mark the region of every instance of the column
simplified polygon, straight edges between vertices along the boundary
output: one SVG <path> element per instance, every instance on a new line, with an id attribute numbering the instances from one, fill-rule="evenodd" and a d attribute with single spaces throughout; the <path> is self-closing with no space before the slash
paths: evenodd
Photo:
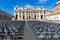
<path id="1" fill-rule="evenodd" d="M 45 15 L 45 13 L 44 15 L 45 11 L 44 9 L 43 12 L 43 20 Z"/>
<path id="2" fill-rule="evenodd" d="M 30 12 L 28 16 L 29 16 L 29 20 L 30 18 Z"/>
<path id="3" fill-rule="evenodd" d="M 31 14 L 31 19 L 33 19 L 33 15 L 34 16 L 32 11 Z"/>
<path id="4" fill-rule="evenodd" d="M 30 13 L 30 19 L 32 19 L 31 12 Z"/>
<path id="5" fill-rule="evenodd" d="M 27 13 L 28 20 L 30 15 L 29 14 L 31 13 Z"/>
<path id="6" fill-rule="evenodd" d="M 44 20 L 44 16 L 43 14 L 43 18 Z"/>
<path id="7" fill-rule="evenodd" d="M 23 15 L 24 13 L 22 11 L 22 18 L 23 20 Z"/>
<path id="8" fill-rule="evenodd" d="M 21 11 L 21 19 L 23 19 L 23 13 Z"/>
<path id="9" fill-rule="evenodd" d="M 44 10 L 43 12 L 43 20 L 44 18 Z"/>
<path id="10" fill-rule="evenodd" d="M 37 11 L 36 13 L 36 20 L 37 18 Z"/>
<path id="11" fill-rule="evenodd" d="M 33 16 L 32 16 L 34 20 L 34 13 L 33 11 L 32 14 Z"/>
<path id="12" fill-rule="evenodd" d="M 39 13 L 39 20 L 40 18 L 40 11 Z"/>
<path id="13" fill-rule="evenodd" d="M 18 11 L 18 20 L 20 20 L 20 13 Z"/>
<path id="14" fill-rule="evenodd" d="M 26 18 L 26 12 L 24 13 L 25 15 L 25 20 Z"/>

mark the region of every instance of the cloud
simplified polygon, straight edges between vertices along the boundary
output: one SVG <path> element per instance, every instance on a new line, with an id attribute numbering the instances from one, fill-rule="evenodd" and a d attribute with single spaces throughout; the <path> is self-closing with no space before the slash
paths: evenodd
<path id="1" fill-rule="evenodd" d="M 47 2 L 47 0 L 38 0 L 38 3 L 43 4 Z"/>
<path id="2" fill-rule="evenodd" d="M 39 0 L 39 2 L 46 2 L 48 0 Z"/>

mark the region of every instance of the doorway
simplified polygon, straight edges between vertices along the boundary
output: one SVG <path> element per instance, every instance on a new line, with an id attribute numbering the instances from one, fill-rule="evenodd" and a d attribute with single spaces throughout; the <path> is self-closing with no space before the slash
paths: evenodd
<path id="1" fill-rule="evenodd" d="M 18 16 L 17 14 L 15 19 L 17 20 Z"/>
<path id="2" fill-rule="evenodd" d="M 41 15 L 41 19 L 43 19 L 43 15 Z"/>
<path id="3" fill-rule="evenodd" d="M 24 13 L 23 15 L 23 19 L 25 19 Z"/>

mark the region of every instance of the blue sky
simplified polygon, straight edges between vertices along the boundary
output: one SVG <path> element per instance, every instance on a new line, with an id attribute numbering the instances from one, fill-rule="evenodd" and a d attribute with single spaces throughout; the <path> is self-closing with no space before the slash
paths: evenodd
<path id="1" fill-rule="evenodd" d="M 0 0 L 0 9 L 5 11 L 11 14 L 15 13 L 14 12 L 14 7 L 15 5 L 24 6 L 28 4 L 28 3 L 33 6 L 44 6 L 45 9 L 48 9 L 54 7 L 56 4 L 57 0 Z"/>

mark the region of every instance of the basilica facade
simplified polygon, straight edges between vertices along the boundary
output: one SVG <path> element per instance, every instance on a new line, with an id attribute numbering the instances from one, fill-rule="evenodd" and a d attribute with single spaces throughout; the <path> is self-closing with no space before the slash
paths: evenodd
<path id="1" fill-rule="evenodd" d="M 30 5 L 29 4 L 23 7 L 20 7 L 16 5 L 14 8 L 14 17 L 17 21 L 18 20 L 31 19 L 35 19 L 39 20 L 43 19 L 50 20 L 60 20 L 60 0 L 58 0 L 55 6 L 52 8 L 45 10 L 43 6 L 37 7 L 39 6 L 35 7 L 34 7 Z"/>
<path id="2" fill-rule="evenodd" d="M 20 7 L 16 6 L 14 9 L 14 15 L 17 20 L 30 19 L 43 19 L 44 17 L 44 7 L 43 6 L 39 7 L 33 7 L 28 4 L 29 5 L 27 5 L 24 7 Z"/>

